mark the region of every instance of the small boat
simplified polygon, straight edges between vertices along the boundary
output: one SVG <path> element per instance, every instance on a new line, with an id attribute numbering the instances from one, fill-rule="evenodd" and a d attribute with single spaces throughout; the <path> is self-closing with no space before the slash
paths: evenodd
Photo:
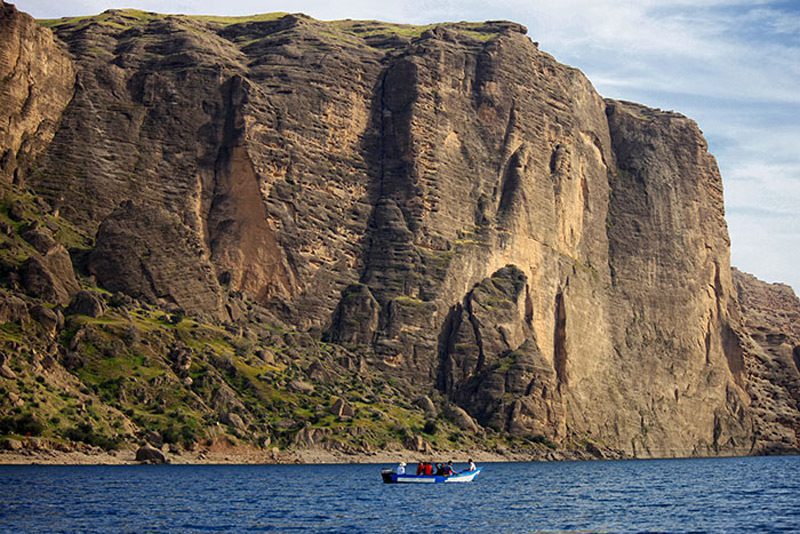
<path id="1" fill-rule="evenodd" d="M 392 469 L 381 469 L 381 475 L 384 483 L 457 483 L 470 482 L 480 473 L 481 469 L 479 468 L 473 471 L 463 471 L 447 477 L 439 475 L 425 475 L 405 474 L 399 475 Z"/>

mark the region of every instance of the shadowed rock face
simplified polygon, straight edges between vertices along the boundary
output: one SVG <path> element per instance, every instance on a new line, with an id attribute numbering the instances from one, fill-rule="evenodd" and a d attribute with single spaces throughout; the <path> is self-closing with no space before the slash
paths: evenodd
<path id="1" fill-rule="evenodd" d="M 376 22 L 320 22 L 301 15 L 228 22 L 112 10 L 94 18 L 56 23 L 52 29 L 69 50 L 77 76 L 73 96 L 60 117 L 60 127 L 27 180 L 63 215 L 98 238 L 85 266 L 104 288 L 228 321 L 230 296 L 243 294 L 275 317 L 348 347 L 367 365 L 404 385 L 414 397 L 435 389 L 484 427 L 567 445 L 587 442 L 639 456 L 748 453 L 778 439 L 788 449 L 797 446 L 795 415 L 778 422 L 780 438 L 765 437 L 774 426 L 759 400 L 768 385 L 792 391 L 786 375 L 762 369 L 755 375 L 749 313 L 770 308 L 742 305 L 743 323 L 732 281 L 720 175 L 698 127 L 682 115 L 600 98 L 584 75 L 538 50 L 520 25 L 505 22 L 443 24 L 429 29 L 399 28 Z M 761 346 L 766 362 L 778 358 Z M 71 73 L 58 77 L 71 88 Z"/>
<path id="2" fill-rule="evenodd" d="M 126 201 L 103 221 L 97 233 L 96 246 L 89 256 L 87 269 L 102 286 L 112 291 L 119 291 L 151 303 L 162 301 L 188 310 L 203 311 L 221 316 L 220 289 L 200 243 L 176 216 L 161 208 L 153 207 L 144 208 L 135 206 L 132 201 Z"/>
<path id="3" fill-rule="evenodd" d="M 481 424 L 497 430 L 520 434 L 546 435 L 557 438 L 563 437 L 565 432 L 561 387 L 566 385 L 563 377 L 557 370 L 560 364 L 546 360 L 538 345 L 529 310 L 529 287 L 525 276 L 516 266 L 506 266 L 475 286 L 465 298 L 463 305 L 457 305 L 451 312 L 441 352 L 440 388 L 475 415 Z"/>

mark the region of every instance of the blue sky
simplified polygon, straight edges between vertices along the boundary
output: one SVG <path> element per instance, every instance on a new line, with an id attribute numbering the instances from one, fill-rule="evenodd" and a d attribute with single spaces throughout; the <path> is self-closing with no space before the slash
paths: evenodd
<path id="1" fill-rule="evenodd" d="M 800 114 L 800 0 L 639 0 L 509 0 L 489 1 L 419 0 L 384 2 L 372 0 L 302 1 L 204 0 L 18 0 L 17 7 L 39 18 L 98 13 L 109 8 L 130 7 L 166 13 L 241 15 L 274 11 L 303 12 L 320 19 L 374 19 L 412 23 L 463 20 L 511 19 L 527 25 L 530 37 L 561 61 L 584 70 L 602 95 L 678 111 L 696 119 L 708 139 L 711 151 L 717 157 L 724 179 L 727 217 L 732 240 L 732 264 L 765 280 L 785 282 L 800 290 Z"/>

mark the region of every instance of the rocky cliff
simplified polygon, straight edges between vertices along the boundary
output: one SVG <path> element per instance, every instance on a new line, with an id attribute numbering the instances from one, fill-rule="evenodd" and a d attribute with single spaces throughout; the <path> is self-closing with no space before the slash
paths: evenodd
<path id="1" fill-rule="evenodd" d="M 735 454 L 797 449 L 797 315 L 775 315 L 797 302 L 732 278 L 720 174 L 696 123 L 678 114 L 601 98 L 582 74 L 539 50 L 520 25 L 503 21 L 412 26 L 353 21 L 320 22 L 302 15 L 273 14 L 247 18 L 185 17 L 115 9 L 94 17 L 45 21 L 54 34 L 5 4 L 0 52 L 9 71 L 0 89 L 20 100 L 6 100 L 4 140 L 8 220 L 7 299 L 19 299 L 6 321 L 8 359 L 25 361 L 18 333 L 35 305 L 56 304 L 49 363 L 74 379 L 92 382 L 100 401 L 126 390 L 128 400 L 116 406 L 120 436 L 166 428 L 157 411 L 170 387 L 177 388 L 196 428 L 219 420 L 234 434 L 303 445 L 338 443 L 356 427 L 361 446 L 399 442 L 417 448 L 496 443 L 627 456 Z M 39 202 L 27 216 L 13 216 L 10 208 Z M 336 420 L 308 406 L 330 405 Z M 362 387 L 342 388 L 351 379 Z"/>
<path id="2" fill-rule="evenodd" d="M 22 175 L 42 153 L 54 135 L 62 111 L 72 96 L 75 79 L 75 73 L 73 63 L 51 33 L 38 27 L 32 18 L 17 11 L 13 6 L 0 1 L 0 27 L 4 30 L 0 50 L 0 115 L 3 119 L 0 124 L 0 180 L 7 181 L 20 181 Z"/>
<path id="3" fill-rule="evenodd" d="M 734 269 L 734 282 L 746 329 L 750 335 L 746 349 L 745 365 L 747 376 L 747 386 L 752 402 L 750 411 L 753 415 L 756 445 L 759 451 L 777 453 L 793 452 L 797 450 L 800 427 L 800 328 L 800 302 L 791 287 L 781 284 L 766 284 L 752 276 Z"/>

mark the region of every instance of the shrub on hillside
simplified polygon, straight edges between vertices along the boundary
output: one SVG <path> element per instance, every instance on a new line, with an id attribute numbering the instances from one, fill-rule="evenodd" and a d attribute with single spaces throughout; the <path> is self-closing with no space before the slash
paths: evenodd
<path id="1" fill-rule="evenodd" d="M 25 413 L 15 417 L 11 416 L 0 419 L 0 434 L 17 434 L 25 436 L 39 436 L 43 433 L 45 428 L 44 424 L 29 413 Z"/>
<path id="2" fill-rule="evenodd" d="M 111 450 L 116 449 L 119 445 L 119 441 L 99 433 L 95 432 L 94 428 L 88 423 L 83 422 L 63 432 L 63 437 L 72 441 L 76 441 L 81 442 L 107 450 Z"/>

